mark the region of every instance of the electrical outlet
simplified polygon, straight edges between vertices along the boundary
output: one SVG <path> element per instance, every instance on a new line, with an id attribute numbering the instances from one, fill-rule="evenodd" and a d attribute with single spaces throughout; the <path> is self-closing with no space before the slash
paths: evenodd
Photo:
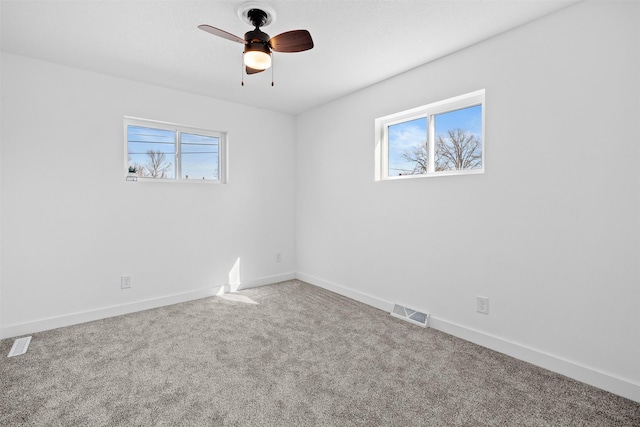
<path id="1" fill-rule="evenodd" d="M 477 308 L 477 312 L 485 314 L 489 314 L 489 299 L 486 297 L 477 296 L 476 298 Z"/>
<path id="2" fill-rule="evenodd" d="M 121 289 L 126 289 L 131 288 L 131 276 L 121 276 Z"/>
<path id="3" fill-rule="evenodd" d="M 276 262 L 278 263 L 282 261 L 282 254 L 280 253 L 276 253 Z"/>

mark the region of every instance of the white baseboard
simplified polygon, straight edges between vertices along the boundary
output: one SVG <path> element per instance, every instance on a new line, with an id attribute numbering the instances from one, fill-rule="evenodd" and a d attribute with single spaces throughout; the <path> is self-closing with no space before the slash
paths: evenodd
<path id="1" fill-rule="evenodd" d="M 303 281 L 308 283 L 331 291 L 349 298 L 366 304 L 384 311 L 390 312 L 394 304 L 368 294 L 357 291 L 319 278 L 308 274 L 298 272 L 296 275 L 296 279 Z"/>
<path id="2" fill-rule="evenodd" d="M 232 285 L 228 285 L 231 290 L 240 290 L 252 288 L 296 279 L 296 272 L 290 272 L 277 275 L 262 277 L 262 278 L 246 281 L 242 281 L 241 283 Z"/>
<path id="3" fill-rule="evenodd" d="M 532 364 L 634 401 L 640 403 L 640 384 L 616 376 L 539 350 L 452 322 L 431 315 L 429 321 L 429 327 Z M 300 280 L 331 291 L 387 312 L 391 311 L 392 303 L 365 293 L 360 292 L 304 273 L 297 273 L 296 278 Z"/>
<path id="4" fill-rule="evenodd" d="M 153 298 L 122 304 L 105 307 L 32 321 L 18 324 L 4 326 L 0 333 L 0 339 L 10 338 L 58 328 L 116 316 L 174 304 L 198 299 L 221 294 L 225 292 L 225 286 L 218 286 L 192 291 Z"/>
<path id="5" fill-rule="evenodd" d="M 430 316 L 429 326 L 435 329 L 507 355 L 590 385 L 635 401 L 640 403 L 640 384 L 633 382 L 582 364 L 517 343 L 436 317 Z"/>
<path id="6" fill-rule="evenodd" d="M 278 282 L 295 279 L 295 273 L 291 272 L 283 274 L 265 277 L 234 284 L 228 284 L 192 291 L 153 298 L 117 305 L 105 307 L 36 320 L 23 323 L 4 326 L 0 331 L 0 339 L 5 339 L 87 322 L 174 304 L 222 294 L 227 292 L 261 286 Z"/>

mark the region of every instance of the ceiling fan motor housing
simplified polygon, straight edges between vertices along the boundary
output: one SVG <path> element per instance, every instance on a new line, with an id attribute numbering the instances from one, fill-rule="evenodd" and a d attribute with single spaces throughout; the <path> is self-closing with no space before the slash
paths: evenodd
<path id="1" fill-rule="evenodd" d="M 257 28 L 244 34 L 247 42 L 245 45 L 244 52 L 258 50 L 263 51 L 269 55 L 271 51 L 268 44 L 270 36 Z"/>
<path id="2" fill-rule="evenodd" d="M 266 44 L 268 43 L 270 39 L 269 35 L 256 28 L 256 29 L 246 32 L 245 35 L 244 39 L 249 43 L 258 42 Z"/>

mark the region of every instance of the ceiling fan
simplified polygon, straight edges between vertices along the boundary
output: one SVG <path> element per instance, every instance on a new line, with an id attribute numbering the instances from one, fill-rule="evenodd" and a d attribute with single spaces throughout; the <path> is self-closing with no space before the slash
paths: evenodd
<path id="1" fill-rule="evenodd" d="M 259 73 L 271 67 L 272 60 L 271 51 L 288 53 L 305 51 L 314 48 L 314 43 L 308 30 L 296 30 L 288 31 L 272 37 L 259 29 L 273 22 L 274 12 L 268 8 L 251 2 L 238 10 L 238 14 L 242 16 L 246 22 L 254 26 L 253 30 L 246 32 L 243 38 L 237 36 L 215 27 L 205 24 L 199 25 L 198 28 L 209 33 L 244 45 L 243 61 L 246 73 L 251 74 Z"/>

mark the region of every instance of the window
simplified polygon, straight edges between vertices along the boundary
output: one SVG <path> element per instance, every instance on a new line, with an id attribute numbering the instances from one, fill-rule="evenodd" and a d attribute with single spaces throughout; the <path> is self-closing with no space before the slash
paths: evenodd
<path id="1" fill-rule="evenodd" d="M 420 176 L 442 176 L 446 175 L 480 173 L 484 173 L 484 90 L 482 90 L 379 118 L 375 120 L 376 142 L 376 180 L 380 180 Z"/>
<path id="2" fill-rule="evenodd" d="M 127 158 L 126 165 L 128 173 L 133 174 L 139 179 L 186 180 L 225 182 L 225 133 L 199 129 L 190 128 L 183 126 L 126 117 L 124 121 Z"/>

